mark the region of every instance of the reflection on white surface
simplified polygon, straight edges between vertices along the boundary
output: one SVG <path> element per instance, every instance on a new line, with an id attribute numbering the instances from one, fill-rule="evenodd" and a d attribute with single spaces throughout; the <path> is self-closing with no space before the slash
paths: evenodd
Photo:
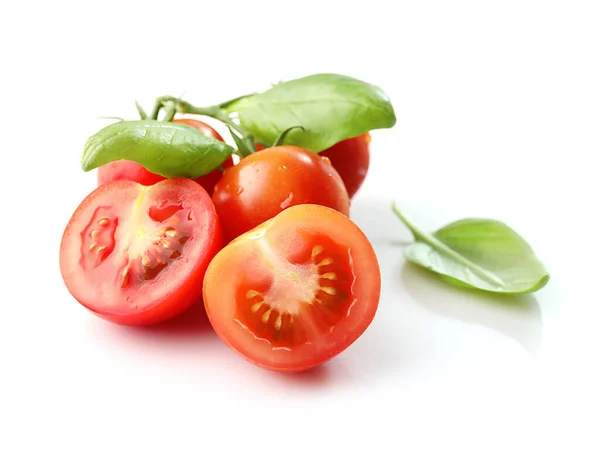
<path id="1" fill-rule="evenodd" d="M 409 382 L 449 376 L 488 376 L 492 373 L 507 375 L 519 373 L 536 356 L 542 344 L 544 332 L 541 308 L 536 296 L 547 300 L 549 295 L 540 293 L 518 296 L 505 296 L 457 287 L 444 282 L 439 276 L 406 261 L 403 255 L 404 248 L 413 241 L 412 235 L 391 212 L 391 199 L 360 197 L 354 201 L 351 211 L 352 218 L 363 230 L 373 244 L 380 264 L 382 280 L 382 292 L 379 310 L 372 325 L 361 339 L 348 351 L 352 358 L 344 356 L 343 361 L 353 366 L 350 372 L 365 380 L 375 374 L 379 381 L 386 376 L 398 383 L 404 380 Z M 437 212 L 424 213 L 424 205 L 419 211 L 424 216 L 436 216 Z M 354 358 L 362 363 L 353 363 Z"/>
<path id="2" fill-rule="evenodd" d="M 392 200 L 369 197 L 363 197 L 359 196 L 351 202 L 350 217 L 363 231 L 374 246 L 400 244 L 408 244 L 413 241 L 412 235 L 410 233 L 392 212 Z"/>
<path id="3" fill-rule="evenodd" d="M 543 338 L 543 326 L 541 310 L 534 295 L 506 296 L 451 286 L 446 283 L 438 276 L 410 263 L 406 263 L 399 274 L 408 293 L 419 305 L 436 314 L 447 318 L 459 320 L 471 324 L 476 324 L 490 328 L 519 342 L 533 358 L 539 349 Z"/>

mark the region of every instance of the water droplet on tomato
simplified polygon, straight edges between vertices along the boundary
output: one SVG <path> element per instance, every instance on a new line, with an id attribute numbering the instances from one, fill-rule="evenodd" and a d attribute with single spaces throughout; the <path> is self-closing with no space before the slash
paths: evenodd
<path id="1" fill-rule="evenodd" d="M 236 191 L 236 195 L 239 195 L 243 193 L 244 189 L 242 186 L 238 186 Z"/>
<path id="2" fill-rule="evenodd" d="M 291 205 L 293 198 L 293 194 L 291 191 L 288 196 L 285 200 L 280 203 L 280 206 L 282 210 L 285 209 Z"/>

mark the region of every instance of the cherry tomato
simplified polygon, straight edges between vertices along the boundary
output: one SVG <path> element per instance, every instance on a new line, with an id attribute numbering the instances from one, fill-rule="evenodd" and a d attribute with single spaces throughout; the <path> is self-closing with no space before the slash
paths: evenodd
<path id="1" fill-rule="evenodd" d="M 365 180 L 368 171 L 370 159 L 370 153 L 369 149 L 370 139 L 370 134 L 366 134 L 344 140 L 319 153 L 319 155 L 329 158 L 333 166 L 339 173 L 347 189 L 350 199 L 355 195 Z"/>
<path id="2" fill-rule="evenodd" d="M 290 146 L 278 146 L 259 151 L 244 158 L 235 166 L 225 169 L 223 176 L 216 186 L 212 198 L 220 218 L 226 242 L 271 218 L 290 206 L 309 203 L 327 206 L 348 215 L 349 211 L 349 198 L 340 176 L 326 159 L 306 149 Z"/>
<path id="3" fill-rule="evenodd" d="M 363 183 L 368 171 L 370 160 L 370 135 L 368 133 L 341 141 L 329 148 L 319 153 L 320 156 L 327 157 L 342 179 L 347 190 L 350 200 L 355 195 Z M 266 148 L 258 143 L 256 146 L 259 151 Z"/>
<path id="4" fill-rule="evenodd" d="M 305 204 L 293 206 L 252 230 L 238 237 L 217 254 L 208 267 L 203 286 L 203 300 L 207 314 L 217 334 L 234 350 L 249 361 L 268 369 L 280 371 L 300 371 L 322 364 L 344 350 L 363 334 L 374 318 L 378 306 L 381 286 L 380 271 L 376 255 L 369 241 L 357 225 L 344 215 L 332 209 L 318 205 Z"/>
<path id="5" fill-rule="evenodd" d="M 102 166 L 98 170 L 98 186 L 114 180 L 131 180 L 147 186 L 155 184 L 160 181 L 167 179 L 162 176 L 148 171 L 141 165 L 135 162 L 127 160 L 118 160 Z M 201 131 L 208 136 L 219 140 L 224 141 L 219 133 L 206 123 L 192 119 L 174 119 L 173 122 L 191 126 Z M 211 195 L 215 185 L 222 176 L 221 170 L 216 170 L 204 176 L 193 179 L 199 184 Z M 223 167 L 228 167 L 233 165 L 233 160 L 230 158 L 223 163 Z"/>
<path id="6" fill-rule="evenodd" d="M 120 324 L 145 325 L 163 321 L 177 315 L 201 298 L 201 286 L 205 271 L 211 259 L 222 246 L 221 230 L 216 212 L 209 196 L 197 183 L 187 179 L 169 179 L 147 187 L 132 181 L 120 180 L 103 184 L 86 197 L 69 220 L 63 235 L 60 248 L 60 268 L 66 287 L 75 299 L 88 309 L 104 319 Z"/>

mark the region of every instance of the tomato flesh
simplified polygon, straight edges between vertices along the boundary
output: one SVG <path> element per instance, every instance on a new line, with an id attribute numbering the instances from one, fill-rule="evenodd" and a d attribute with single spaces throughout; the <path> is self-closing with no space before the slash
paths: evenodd
<path id="1" fill-rule="evenodd" d="M 149 171 L 136 162 L 127 160 L 117 160 L 99 167 L 97 174 L 98 185 L 117 180 L 131 180 L 146 186 L 155 184 L 167 178 Z M 206 123 L 193 119 L 174 119 L 173 122 L 183 124 L 194 127 L 202 132 L 206 135 L 221 141 L 225 141 L 222 137 L 216 130 Z M 211 195 L 215 186 L 222 176 L 222 172 L 217 169 L 201 177 L 192 179 L 203 187 Z M 222 164 L 223 168 L 233 166 L 233 158 L 229 158 Z"/>
<path id="2" fill-rule="evenodd" d="M 380 289 L 380 274 L 376 256 L 368 240 L 356 225 L 343 214 L 324 206 L 307 204 L 293 206 L 251 231 L 240 236 L 224 248 L 209 265 L 204 282 L 204 301 L 208 316 L 216 331 L 222 339 L 245 358 L 262 367 L 280 371 L 295 371 L 307 369 L 323 363 L 343 351 L 365 331 L 373 319 L 378 305 Z"/>
<path id="3" fill-rule="evenodd" d="M 64 232 L 60 252 L 60 264 L 62 276 L 69 291 L 82 305 L 103 318 L 120 324 L 143 325 L 166 320 L 180 313 L 201 298 L 201 286 L 206 268 L 214 255 L 222 246 L 221 230 L 216 213 L 207 193 L 193 181 L 183 179 L 164 180 L 152 186 L 145 187 L 132 181 L 114 181 L 99 187 L 84 200 L 73 214 Z"/>

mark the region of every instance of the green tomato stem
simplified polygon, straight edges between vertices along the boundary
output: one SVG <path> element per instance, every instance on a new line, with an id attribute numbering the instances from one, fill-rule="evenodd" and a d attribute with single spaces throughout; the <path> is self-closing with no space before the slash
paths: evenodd
<path id="1" fill-rule="evenodd" d="M 218 105 L 220 109 L 221 109 L 228 113 L 232 112 L 234 112 L 229 109 L 234 106 L 240 101 L 246 98 L 252 97 L 253 96 L 257 94 L 253 93 L 251 94 L 243 95 L 227 101 L 223 102 Z"/>
<path id="2" fill-rule="evenodd" d="M 167 122 L 171 121 L 174 117 L 177 110 L 176 106 L 174 102 L 167 102 L 164 106 L 165 114 L 163 118 L 163 121 Z"/>
<path id="3" fill-rule="evenodd" d="M 155 102 L 151 113 L 149 117 L 152 120 L 157 120 L 160 111 L 163 106 L 163 102 L 162 99 L 158 98 Z"/>
<path id="4" fill-rule="evenodd" d="M 272 145 L 272 147 L 275 147 L 281 145 L 284 141 L 289 132 L 295 129 L 300 129 L 305 132 L 305 127 L 298 125 L 289 128 L 283 131 L 277 138 Z"/>
<path id="5" fill-rule="evenodd" d="M 238 149 L 241 156 L 244 157 L 256 151 L 256 149 L 253 136 L 239 124 L 235 123 L 222 106 L 239 100 L 237 99 L 218 105 L 206 107 L 197 107 L 186 101 L 170 96 L 164 96 L 156 100 L 155 109 L 159 106 L 155 114 L 154 109 L 152 118 L 156 119 L 161 107 L 167 108 L 169 104 L 174 104 L 176 112 L 207 116 L 219 120 L 241 135 L 241 140 L 236 140 L 238 143 Z"/>
<path id="6" fill-rule="evenodd" d="M 97 117 L 100 119 L 106 119 L 111 120 L 124 121 L 124 119 L 120 117 L 112 116 L 103 116 L 101 117 Z"/>
<path id="7" fill-rule="evenodd" d="M 146 113 L 138 101 L 135 102 L 136 108 L 142 120 L 146 120 L 148 117 L 147 113 Z"/>

